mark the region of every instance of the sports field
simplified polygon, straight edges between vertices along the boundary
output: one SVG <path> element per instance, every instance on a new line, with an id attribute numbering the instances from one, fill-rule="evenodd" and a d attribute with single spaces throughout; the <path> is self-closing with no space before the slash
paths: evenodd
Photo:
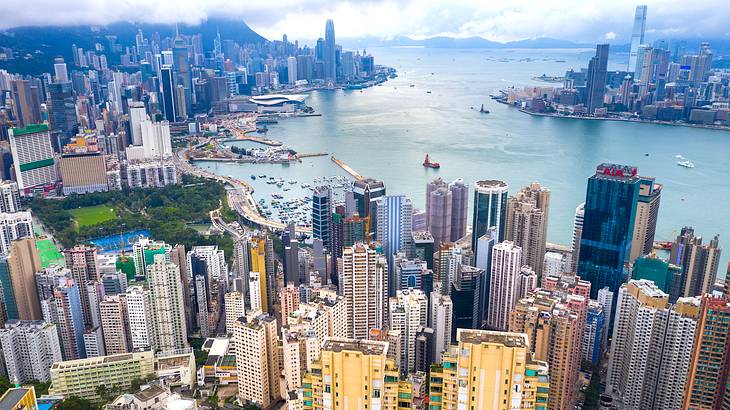
<path id="1" fill-rule="evenodd" d="M 113 209 L 105 205 L 99 205 L 95 206 L 73 209 L 69 211 L 79 227 L 96 225 L 103 222 L 116 218 L 116 214 Z"/>
<path id="2" fill-rule="evenodd" d="M 41 263 L 42 268 L 46 268 L 50 265 L 55 263 L 62 266 L 64 265 L 64 258 L 51 239 L 38 239 L 36 242 L 36 247 L 38 251 Z"/>

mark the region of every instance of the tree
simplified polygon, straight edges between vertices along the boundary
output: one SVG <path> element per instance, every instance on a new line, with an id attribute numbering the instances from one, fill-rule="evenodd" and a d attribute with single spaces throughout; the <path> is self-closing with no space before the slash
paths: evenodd
<path id="1" fill-rule="evenodd" d="M 66 398 L 61 402 L 54 407 L 59 410 L 92 410 L 93 408 L 91 402 L 85 399 L 75 396 L 71 396 Z"/>
<path id="2" fill-rule="evenodd" d="M 219 409 L 219 398 L 215 395 L 210 395 L 204 402 L 204 404 L 215 410 Z"/>
<path id="3" fill-rule="evenodd" d="M 4 394 L 6 391 L 13 387 L 13 385 L 7 378 L 1 377 L 0 378 L 0 395 Z"/>

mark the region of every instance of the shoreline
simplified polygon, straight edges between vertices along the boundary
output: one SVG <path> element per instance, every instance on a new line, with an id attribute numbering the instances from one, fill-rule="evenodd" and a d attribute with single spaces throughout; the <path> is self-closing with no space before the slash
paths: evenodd
<path id="1" fill-rule="evenodd" d="M 656 120 L 636 119 L 613 117 L 598 117 L 578 116 L 566 115 L 555 113 L 542 113 L 530 111 L 526 109 L 517 107 L 509 103 L 496 99 L 495 99 L 498 103 L 503 104 L 525 114 L 537 117 L 544 117 L 577 120 L 600 121 L 609 121 L 658 125 L 684 127 L 720 131 L 730 131 L 730 126 L 724 126 L 701 124 L 694 124 L 683 122 L 662 121 Z"/>

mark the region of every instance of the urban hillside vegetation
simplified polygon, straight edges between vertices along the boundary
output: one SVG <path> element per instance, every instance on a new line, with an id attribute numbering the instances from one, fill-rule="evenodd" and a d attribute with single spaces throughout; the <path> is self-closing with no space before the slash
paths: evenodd
<path id="1" fill-rule="evenodd" d="M 232 240 L 225 235 L 205 237 L 190 226 L 190 224 L 210 223 L 209 212 L 226 204 L 226 190 L 220 182 L 187 176 L 183 176 L 181 185 L 173 185 L 160 188 L 132 189 L 76 195 L 71 195 L 61 200 L 53 199 L 33 198 L 28 205 L 33 213 L 52 233 L 62 247 L 69 247 L 100 237 L 138 229 L 148 229 L 153 238 L 173 244 L 184 244 L 187 249 L 196 245 L 217 245 L 225 251 L 227 255 L 232 255 Z M 222 210 L 224 219 L 229 220 L 235 219 L 236 215 L 225 206 Z M 105 213 L 103 218 L 99 217 L 99 209 L 113 210 L 114 217 L 108 218 L 109 214 Z"/>

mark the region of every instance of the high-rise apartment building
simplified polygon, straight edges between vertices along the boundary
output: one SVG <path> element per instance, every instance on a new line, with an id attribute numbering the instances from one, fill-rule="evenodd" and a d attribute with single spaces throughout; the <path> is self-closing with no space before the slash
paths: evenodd
<path id="1" fill-rule="evenodd" d="M 389 318 L 389 330 L 400 332 L 401 342 L 401 361 L 399 365 L 401 370 L 405 374 L 415 371 L 416 335 L 419 328 L 427 326 L 428 310 L 428 300 L 425 294 L 421 290 L 409 289 L 397 291 L 395 298 L 390 298 L 388 320 Z"/>
<path id="2" fill-rule="evenodd" d="M 641 177 L 639 184 L 639 194 L 634 225 L 630 256 L 629 260 L 632 262 L 642 255 L 647 255 L 652 253 L 661 197 L 661 192 L 663 185 L 655 182 L 654 178 L 648 177 Z"/>
<path id="3" fill-rule="evenodd" d="M 9 180 L 0 181 L 0 213 L 13 213 L 21 211 L 20 204 L 20 196 L 17 182 Z"/>
<path id="4" fill-rule="evenodd" d="M 11 150 L 15 172 L 15 176 L 22 195 L 29 195 L 34 188 L 45 189 L 56 184 L 58 179 L 55 165 L 54 154 L 50 132 L 46 124 L 29 124 L 24 128 L 12 128 L 9 133 Z"/>
<path id="5" fill-rule="evenodd" d="M 674 307 L 670 305 L 668 295 L 659 289 L 653 282 L 645 280 L 633 280 L 621 286 L 619 291 L 609 363 L 607 390 L 619 396 L 627 409 L 681 409 L 681 401 L 679 401 L 687 374 L 699 308 L 699 299 L 680 299 Z"/>
<path id="6" fill-rule="evenodd" d="M 707 243 L 703 243 L 703 237 L 695 235 L 693 227 L 684 227 L 673 243 L 669 262 L 680 267 L 682 272 L 680 287 L 682 296 L 700 296 L 710 292 L 717 278 L 717 273 L 721 251 L 719 247 L 719 236 L 717 235 Z"/>
<path id="7" fill-rule="evenodd" d="M 287 286 L 279 290 L 279 298 L 281 310 L 282 326 L 288 326 L 288 318 L 289 314 L 295 311 L 299 308 L 300 302 L 301 301 L 299 288 L 292 286 Z"/>
<path id="8" fill-rule="evenodd" d="M 156 320 L 149 290 L 140 285 L 137 285 L 129 287 L 124 295 L 124 300 L 126 308 L 130 346 L 130 351 L 138 350 L 157 349 L 156 331 Z"/>
<path id="9" fill-rule="evenodd" d="M 147 282 L 150 292 L 150 297 L 155 320 L 154 324 L 156 345 L 157 349 L 163 352 L 177 351 L 188 347 L 187 339 L 188 333 L 184 307 L 187 302 L 184 298 L 179 268 L 176 264 L 167 261 L 164 255 L 155 255 L 153 264 L 147 268 Z"/>
<path id="10" fill-rule="evenodd" d="M 126 302 L 124 294 L 107 296 L 99 303 L 99 307 L 101 316 L 101 321 L 105 344 L 105 351 L 110 355 L 125 353 L 131 351 L 130 346 L 131 345 Z"/>
<path id="11" fill-rule="evenodd" d="M 487 323 L 487 328 L 497 330 L 506 330 L 511 312 L 518 300 L 525 296 L 527 292 L 537 285 L 537 277 L 533 274 L 533 283 L 529 289 L 521 289 L 522 249 L 509 241 L 504 241 L 494 246 L 492 252 L 492 269 L 489 281 L 489 289 Z"/>
<path id="12" fill-rule="evenodd" d="M 506 182 L 495 180 L 486 180 L 476 182 L 474 196 L 474 205 L 472 223 L 472 250 L 476 252 L 478 239 L 482 236 L 492 227 L 497 227 L 497 242 L 501 242 L 505 237 L 506 208 L 508 196 L 508 186 Z"/>
<path id="13" fill-rule="evenodd" d="M 583 340 L 582 352 L 583 360 L 587 360 L 597 366 L 605 349 L 604 341 L 605 337 L 606 323 L 607 319 L 603 311 L 603 306 L 598 302 L 594 300 L 589 300 L 587 311 L 586 322 Z"/>
<path id="14" fill-rule="evenodd" d="M 582 344 L 584 336 L 586 316 L 591 284 L 570 274 L 565 274 L 558 277 L 543 277 L 543 288 L 534 289 L 527 297 L 520 300 L 514 308 L 510 317 L 509 328 L 510 332 L 525 332 L 530 342 L 530 349 L 535 355 L 535 359 L 546 361 L 550 369 L 550 401 L 548 409 L 572 409 L 572 399 L 582 358 Z"/>
<path id="15" fill-rule="evenodd" d="M 225 316 L 226 330 L 228 334 L 233 334 L 235 324 L 238 319 L 246 315 L 245 306 L 245 297 L 243 293 L 238 291 L 233 291 L 225 294 L 224 298 Z"/>
<path id="16" fill-rule="evenodd" d="M 598 290 L 606 286 L 613 292 L 617 292 L 622 280 L 624 262 L 629 258 L 640 185 L 636 167 L 611 164 L 602 164 L 597 167 L 596 172 L 588 181 L 583 228 L 580 243 L 580 255 L 577 272 L 582 278 L 591 282 L 592 297 L 595 297 Z"/>
<path id="17" fill-rule="evenodd" d="M 9 254 L 11 246 L 11 242 L 20 238 L 33 237 L 32 220 L 32 215 L 30 211 L 17 211 L 19 212 L 7 213 L 0 213 L 0 256 L 6 256 Z"/>
<path id="18" fill-rule="evenodd" d="M 449 295 L 441 294 L 437 289 L 430 293 L 429 308 L 430 312 L 429 316 L 428 325 L 434 332 L 433 339 L 433 350 L 432 357 L 436 360 L 440 360 L 442 353 L 450 349 L 452 338 L 453 303 Z"/>
<path id="19" fill-rule="evenodd" d="M 442 242 L 449 242 L 451 239 L 451 230 L 453 203 L 453 195 L 447 184 L 440 177 L 427 184 L 426 191 L 426 207 L 425 211 L 426 217 L 426 229 L 430 232 L 434 239 L 434 246 L 439 247 Z"/>
<path id="20" fill-rule="evenodd" d="M 727 408 L 728 403 L 728 388 L 727 383 L 730 366 L 730 303 L 723 297 L 704 295 L 702 299 L 692 353 L 683 396 L 683 409 L 714 409 Z"/>
<path id="21" fill-rule="evenodd" d="M 550 190 L 535 182 L 526 187 L 507 199 L 505 229 L 505 240 L 510 241 L 522 248 L 522 265 L 526 265 L 536 272 L 538 276 L 542 276 L 546 242 L 550 197 Z"/>
<path id="22" fill-rule="evenodd" d="M 56 325 L 40 321 L 22 321 L 8 321 L 0 331 L 0 343 L 2 350 L 4 362 L 8 372 L 8 377 L 10 381 L 17 384 L 35 381 L 50 381 L 50 369 L 53 363 L 63 360 Z"/>
<path id="23" fill-rule="evenodd" d="M 236 355 L 236 363 L 238 378 L 238 397 L 243 402 L 252 403 L 265 408 L 279 399 L 279 375 L 277 325 L 276 319 L 266 313 L 255 316 L 239 318 L 234 327 L 234 339 Z"/>
<path id="24" fill-rule="evenodd" d="M 101 282 L 101 277 L 98 265 L 97 251 L 94 246 L 78 245 L 74 247 L 63 251 L 65 260 L 66 267 L 71 271 L 72 277 L 78 286 L 80 294 L 84 318 L 86 325 L 93 325 L 92 316 L 92 307 L 89 300 L 89 296 L 87 286 L 90 282 Z"/>
<path id="25" fill-rule="evenodd" d="M 42 315 L 41 308 L 36 286 L 35 277 L 35 273 L 42 269 L 40 260 L 34 238 L 24 238 L 11 242 L 10 251 L 6 259 L 8 276 L 10 280 L 8 286 L 12 286 L 12 291 L 17 309 L 17 319 L 22 320 L 42 320 Z"/>
<path id="26" fill-rule="evenodd" d="M 443 364 L 432 364 L 430 375 L 430 410 L 451 409 L 547 409 L 552 402 L 552 397 L 548 397 L 548 388 L 552 384 L 547 363 L 534 360 L 527 335 L 520 333 L 513 333 L 465 329 L 458 329 L 457 334 L 458 346 L 453 346 L 444 356 Z"/>
<path id="27" fill-rule="evenodd" d="M 451 193 L 452 198 L 451 217 L 451 228 L 450 241 L 455 242 L 463 238 L 466 234 L 468 214 L 468 197 L 469 193 L 468 186 L 464 182 L 462 178 L 458 178 L 450 183 L 448 187 Z"/>
<path id="28" fill-rule="evenodd" d="M 356 339 L 363 339 L 367 338 L 371 329 L 381 329 L 385 323 L 385 313 L 387 309 L 387 263 L 384 257 L 376 252 L 375 247 L 362 244 L 357 244 L 344 248 L 340 273 L 340 293 L 345 297 L 349 330 L 347 335 Z"/>
<path id="29" fill-rule="evenodd" d="M 303 380 L 304 410 L 332 409 L 330 410 L 367 409 L 397 410 L 410 408 L 413 388 L 411 383 L 399 381 L 399 371 L 396 363 L 391 359 L 387 358 L 390 347 L 388 342 L 380 341 L 337 338 L 327 338 L 323 344 L 320 359 L 312 364 L 312 370 L 305 375 Z"/>
<path id="30" fill-rule="evenodd" d="M 53 295 L 49 302 L 49 317 L 44 318 L 47 322 L 50 319 L 57 324 L 59 332 L 64 361 L 84 358 L 88 356 L 88 351 L 84 337 L 85 326 L 80 296 L 80 291 L 77 284 L 71 278 L 65 278 L 53 288 Z M 104 351 L 103 342 L 103 338 L 101 338 L 101 350 Z"/>
<path id="31" fill-rule="evenodd" d="M 412 225 L 413 208 L 411 200 L 399 194 L 398 196 L 383 196 L 377 199 L 377 240 L 381 242 L 384 256 L 388 262 L 389 282 L 388 295 L 393 296 L 397 287 L 394 275 L 395 271 L 394 261 L 394 257 L 397 253 L 402 252 L 408 257 L 412 256 L 414 252 L 413 244 Z"/>
<path id="32" fill-rule="evenodd" d="M 573 233 L 571 245 L 571 272 L 577 272 L 580 255 L 580 243 L 582 236 L 585 213 L 585 203 L 581 203 L 576 209 L 575 212 L 573 226 Z"/>

